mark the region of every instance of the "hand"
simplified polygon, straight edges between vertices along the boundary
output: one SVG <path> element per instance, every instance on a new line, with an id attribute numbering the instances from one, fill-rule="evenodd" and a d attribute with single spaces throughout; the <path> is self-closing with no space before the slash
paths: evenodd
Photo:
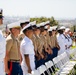
<path id="1" fill-rule="evenodd" d="M 10 72 L 10 70 L 9 69 L 5 69 L 6 74 L 9 74 Z"/>
<path id="2" fill-rule="evenodd" d="M 38 57 L 40 55 L 37 53 L 35 53 L 35 56 Z"/>
<path id="3" fill-rule="evenodd" d="M 49 52 L 46 53 L 50 54 L 54 54 L 53 53 L 52 49 L 48 49 L 47 51 Z"/>
<path id="4" fill-rule="evenodd" d="M 22 59 L 20 59 L 20 64 L 21 66 Z"/>
<path id="5" fill-rule="evenodd" d="M 58 50 L 60 50 L 60 46 L 57 46 Z"/>
<path id="6" fill-rule="evenodd" d="M 44 56 L 44 55 L 42 54 L 40 55 L 43 60 Z"/>
<path id="7" fill-rule="evenodd" d="M 50 50 L 50 54 L 53 54 L 53 52 L 50 48 L 49 52 Z"/>
<path id="8" fill-rule="evenodd" d="M 47 53 L 50 54 L 51 54 L 51 50 L 48 50 Z"/>
<path id="9" fill-rule="evenodd" d="M 28 73 L 31 73 L 31 69 L 28 69 Z"/>
<path id="10" fill-rule="evenodd" d="M 67 50 L 67 45 L 65 45 L 65 49 Z"/>

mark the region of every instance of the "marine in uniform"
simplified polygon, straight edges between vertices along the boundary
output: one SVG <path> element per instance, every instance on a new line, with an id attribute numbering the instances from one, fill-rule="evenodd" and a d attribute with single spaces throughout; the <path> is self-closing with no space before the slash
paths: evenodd
<path id="1" fill-rule="evenodd" d="M 37 50 L 35 52 L 35 58 L 36 68 L 40 66 L 45 63 L 45 56 L 43 48 L 44 43 L 40 36 L 40 32 L 41 32 L 40 28 L 37 24 L 37 27 L 35 31 L 34 31 L 36 39 L 36 48 Z"/>
<path id="2" fill-rule="evenodd" d="M 50 45 L 53 51 L 53 58 L 57 56 L 58 55 L 58 51 L 60 48 L 57 41 L 56 34 L 56 29 L 53 29 L 52 31 L 52 35 L 50 37 Z"/>
<path id="3" fill-rule="evenodd" d="M 44 27 L 46 31 L 47 32 L 45 37 L 46 37 L 47 44 L 49 51 L 50 49 L 50 55 L 48 52 L 47 57 L 46 61 L 52 60 L 53 58 L 53 51 L 51 47 L 50 40 L 51 42 L 50 37 L 48 30 L 50 29 L 50 21 L 46 21 Z"/>
<path id="4" fill-rule="evenodd" d="M 44 26 L 47 30 L 46 39 L 47 37 L 47 43 L 51 49 L 50 41 L 50 38 L 48 30 L 50 29 L 50 21 L 46 21 Z"/>
<path id="5" fill-rule="evenodd" d="M 44 49 L 46 58 L 45 61 L 46 62 L 52 59 L 51 55 L 52 53 L 52 51 L 48 43 L 47 39 L 48 39 L 46 35 L 47 35 L 47 29 L 44 25 L 44 29 L 42 30 L 41 31 L 41 35 L 40 36 L 41 38 L 44 42 Z"/>
<path id="6" fill-rule="evenodd" d="M 21 43 L 21 42 L 25 36 L 23 32 L 22 31 L 23 28 L 28 24 L 29 24 L 30 20 L 29 18 L 27 19 L 18 21 L 20 22 L 21 30 L 19 36 L 18 34 L 18 39 L 20 43 Z"/>
<path id="7" fill-rule="evenodd" d="M 27 25 L 22 29 L 24 30 L 22 30 L 25 35 L 24 39 L 22 40 L 20 48 L 22 56 L 22 60 L 23 59 L 21 64 L 23 72 L 23 75 L 26 75 L 27 73 L 31 73 L 31 71 L 35 69 L 35 59 L 34 55 L 35 55 L 33 43 L 31 39 L 33 35 L 33 31 L 31 25 L 29 24 Z"/>
<path id="8" fill-rule="evenodd" d="M 38 50 L 37 49 L 36 42 L 35 32 L 37 27 L 36 25 L 36 21 L 32 21 L 34 22 L 30 22 L 30 24 L 32 27 L 33 31 L 33 35 L 31 39 L 33 43 L 34 47 L 34 51 Z"/>
<path id="9" fill-rule="evenodd" d="M 20 47 L 19 42 L 17 38 L 19 33 L 20 33 L 20 26 L 19 22 L 14 22 L 16 23 L 12 23 L 8 25 L 9 28 L 11 33 L 10 34 L 6 39 L 6 50 L 5 63 L 5 69 L 6 75 L 23 75 L 23 74 L 20 63 L 21 58 Z"/>

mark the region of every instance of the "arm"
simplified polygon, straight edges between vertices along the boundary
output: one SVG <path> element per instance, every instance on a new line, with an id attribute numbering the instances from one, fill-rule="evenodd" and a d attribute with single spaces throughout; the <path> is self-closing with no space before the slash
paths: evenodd
<path id="1" fill-rule="evenodd" d="M 10 69 L 9 71 L 8 66 L 9 55 L 9 51 L 7 50 L 6 49 L 6 53 L 4 61 L 5 67 L 5 71 L 8 75 L 10 73 Z"/>
<path id="2" fill-rule="evenodd" d="M 28 68 L 28 73 L 31 73 L 30 61 L 28 53 L 26 56 L 26 54 L 24 55 L 26 64 Z"/>
<path id="3" fill-rule="evenodd" d="M 18 41 L 19 45 L 18 43 L 18 48 L 20 59 L 20 65 L 22 61 L 22 57 L 20 49 L 20 43 Z"/>
<path id="4" fill-rule="evenodd" d="M 55 42 L 56 46 L 58 49 L 59 51 L 60 49 L 60 47 L 57 41 L 57 38 L 55 36 Z"/>
<path id="5" fill-rule="evenodd" d="M 11 39 L 7 40 L 6 41 L 6 52 L 4 60 L 5 67 L 5 71 L 7 74 L 10 73 L 8 66 L 9 57 L 9 53 L 11 49 L 13 42 L 13 40 Z"/>

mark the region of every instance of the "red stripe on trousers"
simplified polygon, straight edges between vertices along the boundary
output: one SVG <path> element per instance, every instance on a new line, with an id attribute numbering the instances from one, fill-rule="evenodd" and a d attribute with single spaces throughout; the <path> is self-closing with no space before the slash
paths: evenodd
<path id="1" fill-rule="evenodd" d="M 10 73 L 7 75 L 11 75 L 12 69 L 12 62 L 10 62 Z"/>

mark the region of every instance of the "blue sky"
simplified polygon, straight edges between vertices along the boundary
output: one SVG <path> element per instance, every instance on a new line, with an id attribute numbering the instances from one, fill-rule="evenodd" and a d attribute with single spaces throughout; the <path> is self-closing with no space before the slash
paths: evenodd
<path id="1" fill-rule="evenodd" d="M 0 8 L 4 9 L 3 10 L 3 15 L 6 16 L 23 16 L 38 17 L 42 16 L 49 17 L 54 16 L 56 18 L 76 18 L 76 0 L 0 0 Z"/>

